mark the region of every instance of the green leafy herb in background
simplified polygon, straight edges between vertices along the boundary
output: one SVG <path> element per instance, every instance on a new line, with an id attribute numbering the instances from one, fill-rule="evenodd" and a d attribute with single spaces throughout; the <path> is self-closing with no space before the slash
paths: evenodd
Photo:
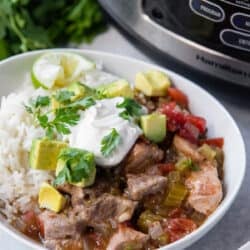
<path id="1" fill-rule="evenodd" d="M 105 29 L 105 21 L 100 7 L 97 0 L 45 0 L 41 1 L 37 0 L 0 0 L 0 60 L 10 55 L 31 50 L 53 47 L 70 42 L 91 42 L 92 40 L 97 34 Z"/>

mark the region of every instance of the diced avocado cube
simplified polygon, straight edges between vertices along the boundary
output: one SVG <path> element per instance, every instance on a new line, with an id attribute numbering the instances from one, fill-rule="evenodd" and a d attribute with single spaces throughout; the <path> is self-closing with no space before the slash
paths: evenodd
<path id="1" fill-rule="evenodd" d="M 45 139 L 36 139 L 34 140 L 33 140 L 29 158 L 31 168 L 35 169 L 44 170 L 55 170 L 56 168 L 57 163 L 57 159 L 62 148 L 68 147 L 67 143 L 62 142 L 60 141 Z"/>
<path id="2" fill-rule="evenodd" d="M 170 86 L 171 84 L 170 80 L 166 74 L 160 71 L 154 70 L 150 70 L 152 71 L 137 73 L 135 81 L 135 88 L 143 93 L 147 96 L 166 96 L 167 94 L 167 90 Z"/>
<path id="3" fill-rule="evenodd" d="M 166 126 L 167 122 L 166 120 L 166 116 L 162 114 L 156 113 L 151 113 L 153 114 L 145 115 L 141 116 L 141 127 L 145 136 L 150 140 L 156 143 L 163 141 L 166 136 L 166 131 L 167 133 Z"/>
<path id="4" fill-rule="evenodd" d="M 71 97 L 71 101 L 74 101 L 79 99 L 85 96 L 86 94 L 86 88 L 81 83 L 77 82 L 70 84 L 67 89 L 68 90 L 74 92 L 74 96 Z"/>
<path id="5" fill-rule="evenodd" d="M 39 193 L 38 199 L 39 207 L 48 209 L 57 213 L 61 211 L 64 207 L 66 202 L 66 200 L 62 194 L 57 191 L 54 187 L 49 184 L 45 182 L 43 183 L 42 184 Z"/>
<path id="6" fill-rule="evenodd" d="M 97 92 L 98 91 L 106 96 L 106 97 L 111 98 L 120 96 L 124 97 L 133 98 L 133 91 L 128 81 L 124 80 L 125 79 L 121 79 L 114 82 L 108 84 L 102 85 L 97 88 Z"/>

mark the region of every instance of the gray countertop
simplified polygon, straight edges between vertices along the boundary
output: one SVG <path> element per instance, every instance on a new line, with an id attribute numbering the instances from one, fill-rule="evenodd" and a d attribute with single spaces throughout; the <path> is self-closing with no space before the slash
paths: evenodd
<path id="1" fill-rule="evenodd" d="M 250 203 L 249 199 L 250 183 L 250 163 L 248 162 L 247 170 L 243 185 L 236 199 L 231 208 L 217 225 L 204 237 L 195 244 L 188 248 L 188 250 L 236 250 L 250 239 Z M 211 82 L 208 84 L 202 77 L 194 81 L 206 89 L 218 99 L 227 109 L 236 121 L 243 135 L 246 145 L 247 155 L 250 156 L 250 90 L 242 89 L 238 87 L 223 84 L 218 81 Z M 152 58 L 147 55 L 145 47 L 138 46 L 136 42 L 129 40 L 123 35 L 118 32 L 116 28 L 112 27 L 107 32 L 97 37 L 93 44 L 80 46 L 80 48 L 95 50 L 105 51 L 117 54 L 121 54 L 149 62 L 155 62 Z M 0 240 L 1 244 L 0 249 L 7 250 L 29 250 L 25 247 L 18 247 L 14 241 L 7 238 L 6 234 L 0 234 Z M 176 66 L 168 62 L 164 63 L 161 59 L 161 64 L 174 70 Z M 188 72 L 184 70 L 184 74 L 193 80 L 193 76 L 189 76 Z"/>

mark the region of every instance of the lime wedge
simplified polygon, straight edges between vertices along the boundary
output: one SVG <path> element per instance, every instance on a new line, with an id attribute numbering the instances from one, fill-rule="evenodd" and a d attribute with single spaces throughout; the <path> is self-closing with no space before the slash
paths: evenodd
<path id="1" fill-rule="evenodd" d="M 84 77 L 85 72 L 91 70 L 95 68 L 95 63 L 79 55 L 71 53 L 57 52 L 50 52 L 43 55 L 37 59 L 33 65 L 31 75 L 32 81 L 35 87 L 42 87 L 48 89 L 54 88 L 63 87 L 73 82 L 78 81 L 83 75 Z"/>

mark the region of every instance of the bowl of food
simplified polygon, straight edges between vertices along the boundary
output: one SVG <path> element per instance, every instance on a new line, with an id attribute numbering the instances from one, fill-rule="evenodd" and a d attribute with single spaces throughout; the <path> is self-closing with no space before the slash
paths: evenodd
<path id="1" fill-rule="evenodd" d="M 240 188 L 245 172 L 245 151 L 243 139 L 235 122 L 222 105 L 203 89 L 184 78 L 172 72 L 150 64 L 120 56 L 99 52 L 66 49 L 31 52 L 16 56 L 0 62 L 1 94 L 2 98 L 0 112 L 0 228 L 21 242 L 34 249 L 60 249 L 64 250 L 97 249 L 182 249 L 192 244 L 209 231 L 222 217 L 230 207 Z"/>

